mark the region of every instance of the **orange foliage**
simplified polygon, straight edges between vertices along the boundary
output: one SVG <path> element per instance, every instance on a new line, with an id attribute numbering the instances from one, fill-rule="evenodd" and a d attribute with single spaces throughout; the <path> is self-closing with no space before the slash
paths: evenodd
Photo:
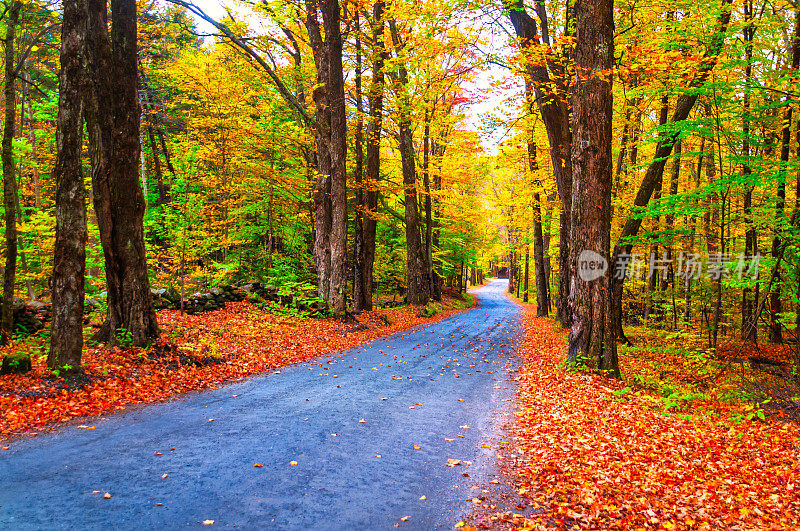
<path id="1" fill-rule="evenodd" d="M 524 519 L 495 515 L 489 522 L 523 525 L 527 529 L 553 526 L 604 529 L 650 528 L 655 529 L 794 529 L 800 518 L 798 451 L 798 429 L 793 424 L 745 419 L 739 425 L 725 419 L 726 406 L 719 404 L 723 416 L 705 415 L 691 421 L 661 414 L 660 400 L 644 393 L 614 394 L 623 384 L 594 374 L 566 372 L 560 365 L 566 350 L 566 343 L 551 321 L 535 317 L 533 306 L 524 307 L 524 364 L 519 373 L 518 409 L 512 430 L 513 442 L 502 457 L 517 491 L 527 504 L 535 506 L 534 515 Z"/>

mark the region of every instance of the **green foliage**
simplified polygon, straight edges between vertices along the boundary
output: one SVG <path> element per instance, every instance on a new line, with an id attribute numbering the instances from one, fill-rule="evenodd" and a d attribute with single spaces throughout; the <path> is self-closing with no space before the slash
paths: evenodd
<path id="1" fill-rule="evenodd" d="M 115 332 L 115 338 L 116 342 L 124 347 L 130 347 L 133 342 L 133 336 L 131 332 L 125 328 L 118 328 Z"/>

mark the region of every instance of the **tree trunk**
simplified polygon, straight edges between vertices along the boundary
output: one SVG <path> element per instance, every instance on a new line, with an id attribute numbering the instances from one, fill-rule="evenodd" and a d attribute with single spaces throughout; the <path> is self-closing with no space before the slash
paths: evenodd
<path id="1" fill-rule="evenodd" d="M 667 273 L 666 278 L 663 278 L 661 284 L 661 291 L 665 293 L 669 287 L 671 290 L 673 305 L 673 329 L 677 328 L 677 313 L 675 305 L 675 288 L 674 249 L 675 237 L 673 233 L 675 225 L 675 213 L 668 213 L 665 217 L 668 242 L 665 247 L 665 251 L 667 263 Z M 673 197 L 677 195 L 678 191 L 681 165 L 682 143 L 679 139 L 674 148 L 675 155 L 673 159 L 671 176 L 670 181 L 669 195 Z"/>
<path id="2" fill-rule="evenodd" d="M 363 150 L 364 140 L 364 117 L 362 79 L 363 64 L 362 60 L 361 19 L 360 14 L 357 10 L 354 15 L 355 27 L 355 49 L 356 61 L 354 74 L 355 78 L 356 120 L 354 138 L 355 160 L 354 178 L 356 207 L 354 213 L 353 260 L 353 303 L 355 313 L 363 310 L 365 294 L 363 290 L 364 246 L 364 224 L 365 210 L 364 201 L 365 193 L 363 165 L 364 154 Z M 371 298 L 367 292 L 366 299 Z"/>
<path id="3" fill-rule="evenodd" d="M 317 84 L 312 94 L 315 105 L 315 127 L 314 131 L 317 148 L 317 172 L 314 191 L 314 214 L 315 222 L 314 259 L 318 282 L 318 289 L 322 297 L 327 300 L 330 290 L 331 261 L 330 250 L 330 237 L 332 226 L 331 179 L 331 109 L 329 105 L 329 75 L 330 65 L 327 47 L 322 38 L 322 34 L 317 15 L 318 6 L 316 0 L 306 0 L 306 17 L 304 21 L 313 55 L 317 72 Z"/>
<path id="4" fill-rule="evenodd" d="M 778 173 L 778 183 L 776 209 L 776 225 L 780 230 L 785 217 L 785 208 L 787 173 L 790 149 L 792 117 L 793 113 L 792 102 L 792 96 L 787 96 L 786 106 L 782 118 L 781 143 L 780 159 Z M 770 314 L 769 337 L 770 342 L 777 343 L 783 343 L 782 326 L 778 315 L 782 312 L 781 289 L 781 283 L 777 282 L 773 286 L 770 295 Z M 792 70 L 797 71 L 800 66 L 800 8 L 796 12 L 795 29 L 790 50 Z M 781 247 L 781 237 L 776 233 L 772 243 L 772 256 L 776 257 Z"/>
<path id="5" fill-rule="evenodd" d="M 753 40 L 755 27 L 753 21 L 753 0 L 744 0 L 743 5 L 746 24 L 743 29 L 743 35 L 745 43 L 745 86 L 743 100 L 743 126 L 742 154 L 744 161 L 742 165 L 742 173 L 745 184 L 745 191 L 743 201 L 743 209 L 745 225 L 745 248 L 744 253 L 746 257 L 753 256 L 757 253 L 758 245 L 757 235 L 752 214 L 752 203 L 754 187 L 748 183 L 752 170 L 750 163 L 751 150 L 750 145 L 751 124 L 750 107 L 753 54 Z M 742 290 L 741 311 L 742 316 L 741 337 L 743 341 L 756 343 L 757 339 L 757 327 L 751 325 L 757 299 L 753 297 L 753 289 L 746 286 Z"/>
<path id="6" fill-rule="evenodd" d="M 644 319 L 649 320 L 651 315 L 655 309 L 655 294 L 659 287 L 657 270 L 649 269 L 646 285 L 647 289 L 647 293 L 645 301 Z M 661 99 L 661 106 L 659 116 L 659 127 L 663 127 L 667 122 L 668 118 L 668 96 L 664 95 Z M 659 247 L 655 241 L 651 243 L 649 251 L 649 264 L 651 268 L 659 259 L 658 255 Z M 657 203 L 661 200 L 663 181 L 663 176 L 660 176 L 655 185 L 654 196 L 654 202 Z M 657 238 L 660 231 L 660 216 L 655 216 L 653 223 L 653 231 Z"/>
<path id="7" fill-rule="evenodd" d="M 549 272 L 545 266 L 544 243 L 541 213 L 541 196 L 537 191 L 534 195 L 533 209 L 534 239 L 534 269 L 537 303 L 537 316 L 547 316 L 549 312 Z M 538 171 L 537 154 L 537 145 L 533 142 L 528 142 L 528 158 L 529 168 L 532 173 Z M 525 297 L 527 303 L 528 283 L 528 251 L 526 246 Z M 533 95 L 529 83 L 526 82 L 526 91 L 528 98 L 528 102 L 532 102 Z"/>
<path id="8" fill-rule="evenodd" d="M 338 0 L 323 0 L 321 4 L 325 34 L 325 47 L 328 60 L 328 88 L 327 93 L 330 112 L 330 159 L 331 163 L 330 184 L 331 217 L 330 248 L 330 280 L 328 302 L 336 314 L 344 314 L 346 307 L 346 292 L 347 216 L 346 171 L 347 137 L 346 131 L 347 125 L 345 104 L 341 32 L 340 25 L 340 9 Z"/>
<path id="9" fill-rule="evenodd" d="M 83 41 L 87 14 L 84 1 L 76 0 L 65 0 L 61 36 L 58 115 L 56 136 L 57 154 L 53 174 L 56 184 L 55 200 L 56 222 L 52 288 L 52 325 L 49 352 L 47 362 L 49 369 L 63 368 L 68 365 L 71 371 L 80 371 L 83 342 L 84 283 L 87 230 L 86 225 L 86 194 L 83 177 L 81 154 L 83 131 L 82 101 L 85 84 L 83 80 Z"/>
<path id="10" fill-rule="evenodd" d="M 112 23 L 110 43 L 108 38 L 106 5 L 104 0 L 88 0 L 89 18 L 87 36 L 88 72 L 93 86 L 86 110 L 90 141 L 94 203 L 105 260 L 108 310 L 106 321 L 94 338 L 112 344 L 122 342 L 137 346 L 146 346 L 159 336 L 159 331 L 150 291 L 143 231 L 145 202 L 138 178 L 138 159 L 140 151 L 140 123 L 137 74 L 137 28 L 136 5 L 135 0 L 111 0 Z"/>
<path id="11" fill-rule="evenodd" d="M 440 211 L 438 194 L 441 190 L 441 162 L 447 146 L 442 142 L 434 141 L 432 149 L 436 170 L 433 177 L 433 189 L 438 195 L 433 199 L 434 215 L 432 221 L 432 230 L 431 245 L 433 249 L 438 249 L 440 240 L 440 230 L 439 221 Z M 431 273 L 431 282 L 432 298 L 438 301 L 442 299 L 441 287 L 442 283 L 441 272 L 441 261 L 438 259 L 433 259 Z"/>
<path id="12" fill-rule="evenodd" d="M 415 151 L 413 143 L 412 130 L 411 104 L 408 93 L 408 74 L 405 65 L 401 60 L 394 75 L 397 95 L 399 139 L 404 190 L 404 212 L 407 260 L 406 294 L 409 304 L 426 304 L 430 298 L 429 281 L 430 276 L 426 270 L 420 233 L 420 218 L 417 201 Z M 396 55 L 400 50 L 401 46 L 395 20 L 391 19 L 389 24 Z"/>
<path id="13" fill-rule="evenodd" d="M 525 251 L 524 281 L 523 302 L 528 302 L 529 294 L 529 246 L 526 244 Z"/>
<path id="14" fill-rule="evenodd" d="M 4 86 L 5 110 L 2 144 L 2 155 L 5 223 L 6 257 L 4 276 L 2 305 L 0 309 L 0 344 L 7 344 L 13 332 L 13 312 L 12 308 L 14 296 L 17 259 L 17 233 L 15 204 L 17 193 L 16 172 L 13 151 L 13 140 L 15 135 L 16 115 L 16 74 L 15 70 L 16 64 L 15 49 L 16 29 L 22 4 L 18 1 L 12 0 L 10 9 L 7 13 L 5 43 L 5 82 Z"/>
<path id="15" fill-rule="evenodd" d="M 569 248 L 572 199 L 572 174 L 570 116 L 569 103 L 559 94 L 567 94 L 568 90 L 564 83 L 568 76 L 563 75 L 563 67 L 548 59 L 546 63 L 539 61 L 524 64 L 527 76 L 532 82 L 536 101 L 545 126 L 549 141 L 552 166 L 561 202 L 560 218 L 561 222 L 559 252 L 559 287 L 556 308 L 557 319 L 565 327 L 570 325 L 570 315 L 568 301 L 570 285 L 569 275 L 570 255 Z M 540 56 L 537 48 L 540 44 L 540 38 L 549 46 L 549 37 L 547 29 L 546 13 L 544 9 L 537 9 L 542 28 L 541 34 L 536 22 L 527 12 L 523 0 L 516 0 L 508 12 L 509 17 L 520 40 L 520 46 L 534 57 Z M 541 88 L 557 86 L 561 90 L 543 89 Z M 555 74 L 551 79 L 550 72 Z"/>
<path id="16" fill-rule="evenodd" d="M 613 0 L 576 0 L 575 9 L 577 35 L 575 53 L 577 80 L 573 97 L 572 144 L 573 171 L 571 236 L 570 245 L 571 252 L 570 293 L 571 323 L 567 362 L 587 364 L 591 367 L 619 377 L 620 373 L 616 351 L 615 330 L 611 318 L 611 299 L 609 287 L 611 270 L 607 267 L 610 253 L 611 199 L 613 179 L 612 134 L 612 112 L 613 108 L 612 77 L 614 41 Z M 606 260 L 606 270 L 598 277 L 584 266 Z"/>
<path id="17" fill-rule="evenodd" d="M 383 43 L 384 23 L 383 19 L 384 1 L 380 0 L 373 5 L 372 38 L 375 49 L 375 57 L 372 67 L 372 79 L 368 94 L 369 106 L 369 118 L 366 137 L 366 162 L 363 199 L 362 242 L 359 273 L 355 280 L 354 310 L 372 310 L 372 281 L 375 252 L 377 220 L 376 215 L 378 200 L 378 184 L 380 177 L 380 148 L 382 128 L 384 84 L 384 64 L 386 53 Z"/>

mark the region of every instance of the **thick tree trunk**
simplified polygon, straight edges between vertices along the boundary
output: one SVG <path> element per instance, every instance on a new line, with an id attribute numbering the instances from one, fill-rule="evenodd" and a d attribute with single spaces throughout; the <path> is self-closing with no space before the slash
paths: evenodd
<path id="1" fill-rule="evenodd" d="M 16 172 L 13 151 L 13 140 L 15 135 L 16 115 L 16 62 L 15 51 L 16 29 L 22 4 L 16 0 L 12 0 L 11 6 L 7 14 L 5 40 L 5 81 L 4 85 L 5 113 L 3 128 L 2 151 L 6 254 L 3 288 L 3 299 L 0 308 L 0 344 L 6 344 L 10 339 L 13 332 L 13 314 L 12 307 L 14 298 L 17 260 L 17 246 L 16 203 L 17 193 Z"/>
<path id="2" fill-rule="evenodd" d="M 578 0 L 575 5 L 576 27 L 576 46 L 575 53 L 577 77 L 573 99 L 572 143 L 573 177 L 571 236 L 570 308 L 572 313 L 567 362 L 586 364 L 593 368 L 616 376 L 620 375 L 616 351 L 615 331 L 611 318 L 611 299 L 609 285 L 613 270 L 609 267 L 597 278 L 594 270 L 585 266 L 605 260 L 607 267 L 610 254 L 611 199 L 613 179 L 612 133 L 612 112 L 613 108 L 612 77 L 614 41 L 613 0 Z"/>
<path id="3" fill-rule="evenodd" d="M 366 162 L 363 198 L 362 243 L 359 273 L 355 280 L 354 306 L 356 310 L 372 310 L 372 296 L 373 288 L 372 281 L 375 253 L 377 220 L 376 215 L 378 200 L 378 184 L 380 177 L 380 148 L 382 128 L 384 85 L 384 62 L 386 58 L 386 52 L 383 45 L 384 23 L 383 19 L 384 1 L 380 0 L 373 5 L 372 30 L 372 39 L 375 49 L 375 57 L 372 67 L 372 81 L 368 92 L 369 108 L 369 118 L 366 137 Z"/>
<path id="4" fill-rule="evenodd" d="M 85 84 L 83 80 L 83 43 L 87 14 L 84 1 L 76 0 L 65 0 L 61 36 L 59 87 L 59 106 L 56 136 L 57 154 L 53 174 L 56 184 L 55 200 L 56 222 L 52 290 L 52 326 L 49 352 L 47 362 L 49 368 L 54 369 L 70 366 L 72 371 L 80 371 L 83 342 L 84 285 L 86 236 L 86 194 L 83 177 L 81 154 L 83 131 L 82 101 Z"/>
<path id="5" fill-rule="evenodd" d="M 347 238 L 347 202 L 346 185 L 347 125 L 345 103 L 342 52 L 342 42 L 340 24 L 340 9 L 338 0 L 323 0 L 321 4 L 325 34 L 325 47 L 328 60 L 328 89 L 327 94 L 330 113 L 330 161 L 331 165 L 330 184 L 331 217 L 330 248 L 330 281 L 327 301 L 336 314 L 344 314 L 346 307 L 346 289 L 347 277 L 346 270 Z"/>
<path id="6" fill-rule="evenodd" d="M 89 0 L 89 28 L 87 32 L 87 51 L 92 90 L 86 109 L 89 128 L 94 202 L 105 260 L 108 310 L 107 319 L 94 338 L 111 344 L 124 343 L 139 346 L 148 345 L 160 335 L 150 291 L 143 232 L 145 202 L 138 178 L 138 161 L 140 150 L 140 123 L 137 74 L 137 29 L 136 4 L 134 0 L 111 0 L 112 21 L 111 43 L 108 38 L 106 3 L 102 0 Z"/>

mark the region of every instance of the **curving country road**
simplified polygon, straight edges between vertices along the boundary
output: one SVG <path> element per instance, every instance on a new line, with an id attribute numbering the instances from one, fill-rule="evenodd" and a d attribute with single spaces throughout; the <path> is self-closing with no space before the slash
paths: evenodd
<path id="1" fill-rule="evenodd" d="M 496 281 L 476 292 L 480 306 L 440 322 L 417 328 L 331 356 L 162 404 L 143 407 L 96 422 L 94 431 L 66 427 L 57 432 L 15 442 L 0 454 L 0 529 L 151 528 L 169 529 L 201 527 L 204 520 L 214 520 L 214 528 L 340 529 L 451 528 L 469 508 L 475 484 L 485 484 L 497 474 L 491 452 L 481 444 L 497 440 L 500 417 L 512 395 L 508 379 L 518 334 L 519 309 L 502 295 L 507 281 Z M 448 458 L 473 462 L 448 468 Z"/>

